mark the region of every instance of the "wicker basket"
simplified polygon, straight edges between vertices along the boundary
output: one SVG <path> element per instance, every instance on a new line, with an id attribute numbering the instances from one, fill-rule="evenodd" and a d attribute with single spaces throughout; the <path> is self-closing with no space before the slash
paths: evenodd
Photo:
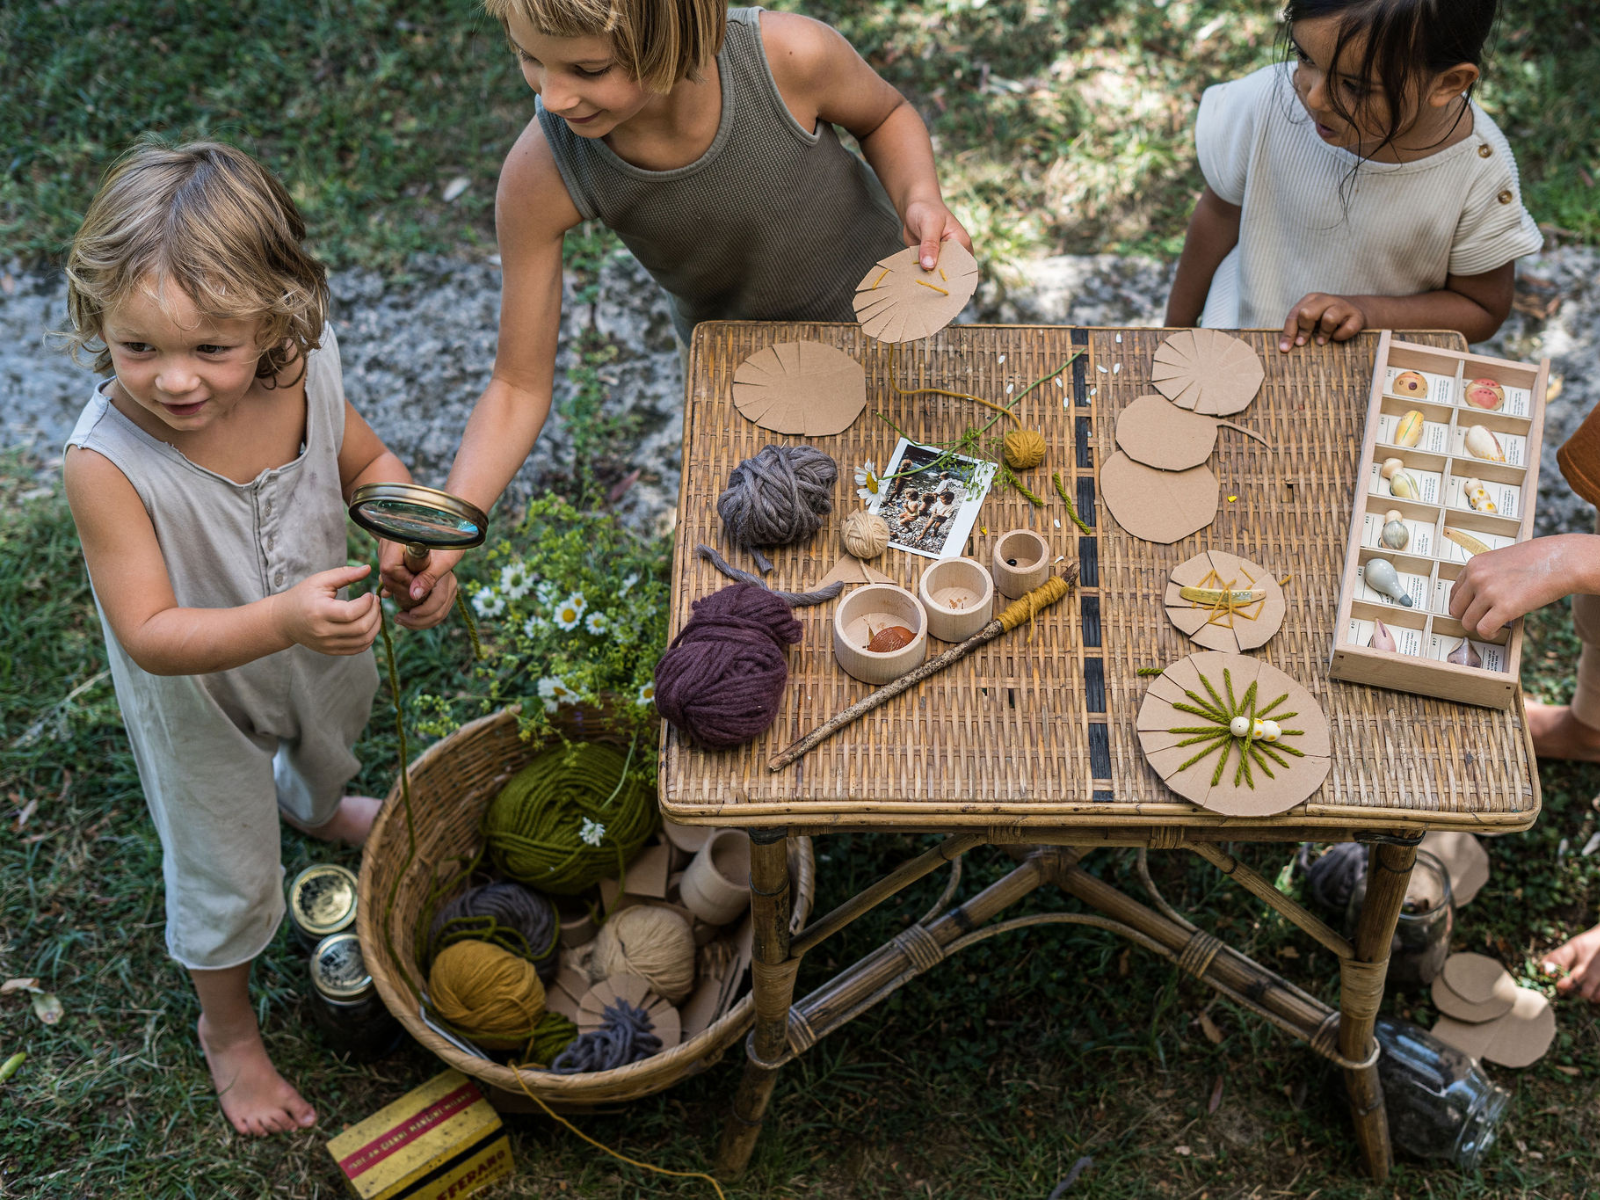
<path id="1" fill-rule="evenodd" d="M 393 942 L 399 961 L 390 952 L 380 923 L 387 899 L 405 863 L 409 844 L 397 779 L 367 840 L 360 873 L 357 927 L 366 964 L 387 1007 L 415 1039 L 453 1067 L 491 1086 L 496 1105 L 530 1107 L 528 1091 L 555 1109 L 569 1111 L 651 1095 L 713 1065 L 749 1029 L 755 1012 L 748 993 L 707 1030 L 660 1054 L 615 1070 L 575 1075 L 506 1067 L 465 1053 L 424 1025 L 401 969 L 416 982 L 424 977 L 414 955 L 411 931 L 420 913 L 435 863 L 472 852 L 478 843 L 480 815 L 504 782 L 543 748 L 520 738 L 515 710 L 505 710 L 466 725 L 416 758 L 411 769 L 411 793 L 416 835 L 417 856 L 401 877 L 393 906 Z M 794 929 L 799 930 L 809 912 L 814 891 L 814 865 L 809 838 L 796 839 L 790 861 L 795 900 Z M 601 712 L 576 711 L 565 722 L 565 731 L 575 739 L 619 743 Z"/>

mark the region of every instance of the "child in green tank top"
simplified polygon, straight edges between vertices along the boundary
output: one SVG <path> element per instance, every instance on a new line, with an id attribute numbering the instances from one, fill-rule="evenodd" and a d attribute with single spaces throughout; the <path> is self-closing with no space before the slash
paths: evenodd
<path id="1" fill-rule="evenodd" d="M 855 320 L 849 299 L 870 264 L 905 245 L 920 245 L 923 268 L 935 268 L 942 239 L 972 243 L 941 197 L 929 136 L 917 112 L 830 27 L 800 15 L 724 8 L 723 0 L 484 0 L 503 27 L 539 109 L 503 163 L 497 197 L 497 229 L 503 272 L 500 336 L 492 378 L 470 418 L 446 488 L 486 508 L 494 503 L 530 452 L 550 409 L 561 296 L 563 235 L 588 217 L 613 227 L 667 291 L 681 339 L 705 319 Z M 436 551 L 422 576 L 386 566 L 383 580 L 393 593 L 424 597 L 460 556 Z M 838 144 L 834 124 L 855 136 L 871 170 Z"/>

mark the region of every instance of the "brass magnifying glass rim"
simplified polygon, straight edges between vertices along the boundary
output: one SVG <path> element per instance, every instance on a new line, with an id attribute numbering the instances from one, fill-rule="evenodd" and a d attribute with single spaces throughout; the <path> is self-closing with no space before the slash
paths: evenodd
<path id="1" fill-rule="evenodd" d="M 464 499 L 447 492 L 417 484 L 376 483 L 359 486 L 351 497 L 348 509 L 350 517 L 363 529 L 379 537 L 443 549 L 468 549 L 482 544 L 487 538 L 488 517 L 481 509 Z M 396 501 L 436 510 L 459 522 L 470 523 L 477 531 L 475 535 L 464 540 L 452 540 L 430 543 L 413 537 L 397 538 L 390 532 L 375 525 L 363 510 L 367 504 Z"/>

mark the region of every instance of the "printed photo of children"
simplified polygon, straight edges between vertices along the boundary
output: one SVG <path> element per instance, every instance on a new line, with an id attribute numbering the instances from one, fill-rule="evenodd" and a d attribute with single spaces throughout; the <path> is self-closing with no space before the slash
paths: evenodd
<path id="1" fill-rule="evenodd" d="M 996 470 L 994 463 L 948 454 L 935 447 L 920 446 L 902 438 L 883 475 L 889 482 L 875 510 L 884 517 L 890 528 L 890 546 L 931 558 L 960 556 Z"/>

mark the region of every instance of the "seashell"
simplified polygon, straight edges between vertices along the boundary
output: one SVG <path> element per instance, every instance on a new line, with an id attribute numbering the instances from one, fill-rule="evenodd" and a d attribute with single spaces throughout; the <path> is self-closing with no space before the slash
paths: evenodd
<path id="1" fill-rule="evenodd" d="M 1389 510 L 1385 515 L 1380 537 L 1382 544 L 1388 548 L 1403 551 L 1410 542 L 1410 529 L 1402 520 L 1403 514 L 1396 510 Z"/>
<path id="2" fill-rule="evenodd" d="M 1233 736 L 1241 738 L 1248 736 L 1251 732 L 1251 719 L 1243 716 L 1237 716 L 1232 719 L 1229 726 L 1230 732 Z"/>
<path id="3" fill-rule="evenodd" d="M 1489 552 L 1490 548 L 1487 544 L 1475 537 L 1460 530 L 1447 527 L 1442 531 L 1442 536 L 1451 541 L 1464 550 L 1469 556 Z"/>
<path id="4" fill-rule="evenodd" d="M 1369 641 L 1369 648 L 1386 652 L 1397 652 L 1397 644 L 1393 635 L 1381 620 L 1375 620 L 1375 630 Z"/>
<path id="5" fill-rule="evenodd" d="M 1397 426 L 1393 440 L 1395 444 L 1409 448 L 1417 446 L 1423 432 L 1424 418 L 1419 410 L 1409 410 L 1402 417 Z"/>
<path id="6" fill-rule="evenodd" d="M 900 649 L 910 644 L 915 636 L 912 630 L 904 626 L 892 625 L 881 629 L 872 636 L 866 648 L 869 652 L 884 653 Z"/>
<path id="7" fill-rule="evenodd" d="M 1261 720 L 1262 731 L 1259 740 L 1269 743 L 1276 743 L 1282 735 L 1282 731 L 1277 722 L 1270 719 Z"/>
<path id="8" fill-rule="evenodd" d="M 1494 434 L 1484 426 L 1474 424 L 1465 433 L 1464 444 L 1467 453 L 1476 458 L 1487 461 L 1502 463 L 1506 461 L 1503 449 Z"/>
<path id="9" fill-rule="evenodd" d="M 1366 563 L 1363 572 L 1364 581 L 1376 591 L 1391 598 L 1403 607 L 1413 607 L 1413 600 L 1404 590 L 1399 581 L 1397 572 L 1392 563 L 1382 558 L 1373 558 Z"/>
<path id="10" fill-rule="evenodd" d="M 1463 482 L 1463 489 L 1466 502 L 1473 510 L 1482 512 L 1493 513 L 1497 512 L 1497 508 L 1481 481 L 1470 477 Z"/>
<path id="11" fill-rule="evenodd" d="M 1482 659 L 1468 639 L 1463 638 L 1459 645 L 1447 655 L 1446 661 L 1453 664 L 1476 668 L 1482 668 Z"/>
<path id="12" fill-rule="evenodd" d="M 1491 411 L 1500 409 L 1504 405 L 1505 396 L 1503 388 L 1498 382 L 1487 378 L 1478 378 L 1467 383 L 1464 389 L 1464 397 L 1469 404 L 1482 409 Z"/>
<path id="13" fill-rule="evenodd" d="M 1392 495 L 1398 498 L 1414 500 L 1420 498 L 1420 487 L 1415 476 L 1408 471 L 1398 470 L 1389 476 L 1389 486 Z"/>
<path id="14" fill-rule="evenodd" d="M 1391 386 L 1391 392 L 1396 395 L 1420 398 L 1425 397 L 1428 392 L 1428 383 L 1424 376 L 1414 371 L 1403 371 L 1396 376 Z"/>

